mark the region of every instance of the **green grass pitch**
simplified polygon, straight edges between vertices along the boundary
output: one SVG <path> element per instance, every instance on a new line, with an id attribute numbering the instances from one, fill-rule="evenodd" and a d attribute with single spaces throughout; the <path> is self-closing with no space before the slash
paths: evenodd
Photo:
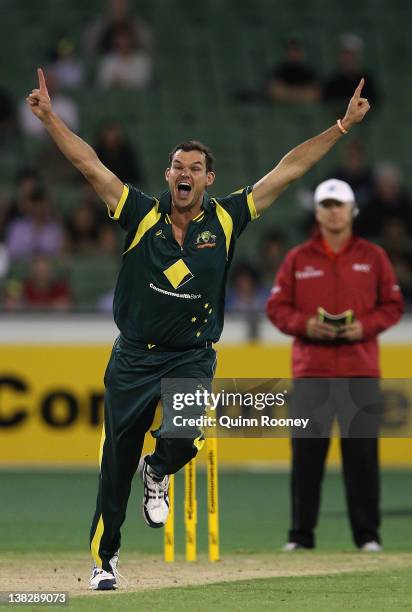
<path id="1" fill-rule="evenodd" d="M 385 556 L 405 558 L 412 550 L 412 475 L 410 471 L 386 471 L 382 472 L 382 497 L 384 554 L 376 570 L 347 572 L 333 571 L 319 575 L 298 575 L 224 581 L 220 583 L 198 584 L 110 594 L 88 594 L 77 591 L 72 597 L 69 610 L 177 610 L 194 604 L 198 610 L 282 609 L 295 611 L 352 610 L 412 610 L 412 556 L 407 567 L 385 566 Z M 0 472 L 0 549 L 1 565 L 5 569 L 13 562 L 15 568 L 19 565 L 57 559 L 82 558 L 82 568 L 88 568 L 87 546 L 89 525 L 94 507 L 98 475 L 87 471 L 4 471 Z M 288 475 L 281 472 L 228 472 L 221 473 L 219 479 L 221 550 L 223 559 L 262 559 L 276 559 L 281 569 L 285 555 L 279 552 L 286 539 L 289 512 Z M 350 554 L 355 553 L 346 516 L 342 479 L 338 473 L 332 472 L 325 477 L 320 523 L 317 533 L 317 552 L 294 556 L 310 570 L 320 556 L 325 562 L 325 555 Z M 136 478 L 123 531 L 122 558 L 140 560 L 158 558 L 161 565 L 163 530 L 150 530 L 143 522 L 140 509 L 141 483 Z M 203 556 L 207 550 L 206 485 L 204 473 L 198 473 L 198 547 Z M 182 560 L 184 543 L 183 522 L 183 478 L 180 473 L 176 479 L 176 526 L 177 552 Z M 0 571 L 1 590 L 7 590 L 7 584 L 3 582 L 5 574 Z M 86 588 L 88 576 L 84 574 L 82 581 Z M 204 558 L 198 568 L 206 567 Z M 152 563 L 147 570 L 154 572 Z"/>

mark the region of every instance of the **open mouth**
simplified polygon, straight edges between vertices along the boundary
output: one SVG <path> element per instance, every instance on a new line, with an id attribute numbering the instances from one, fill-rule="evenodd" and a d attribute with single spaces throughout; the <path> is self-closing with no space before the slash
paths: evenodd
<path id="1" fill-rule="evenodd" d="M 178 192 L 181 197 L 187 197 L 190 193 L 192 189 L 190 183 L 186 182 L 179 182 L 177 186 Z"/>

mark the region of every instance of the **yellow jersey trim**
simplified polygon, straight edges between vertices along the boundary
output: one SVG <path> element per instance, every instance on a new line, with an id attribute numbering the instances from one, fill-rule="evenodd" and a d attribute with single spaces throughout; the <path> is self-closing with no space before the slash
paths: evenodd
<path id="1" fill-rule="evenodd" d="M 251 219 L 252 221 L 258 218 L 259 214 L 256 209 L 255 203 L 253 197 L 253 193 L 251 190 L 251 192 L 247 194 L 247 202 L 250 213 Z"/>
<path id="2" fill-rule="evenodd" d="M 218 219 L 221 225 L 225 235 L 226 239 L 226 245 L 227 257 L 229 253 L 230 244 L 233 231 L 233 222 L 232 218 L 228 212 L 221 206 L 217 200 L 214 200 L 216 205 L 216 211 Z"/>
<path id="3" fill-rule="evenodd" d="M 134 238 L 132 242 L 128 248 L 123 254 L 125 254 L 138 245 L 141 240 L 146 233 L 158 222 L 161 217 L 161 214 L 158 210 L 160 201 L 156 200 L 156 204 L 145 216 L 139 224 Z"/>
<path id="4" fill-rule="evenodd" d="M 120 199 L 114 212 L 112 214 L 112 212 L 109 207 L 107 207 L 108 209 L 109 217 L 114 220 L 118 220 L 119 219 L 126 200 L 128 196 L 129 192 L 129 187 L 126 185 L 124 185 L 122 194 Z"/>
<path id="5" fill-rule="evenodd" d="M 192 219 L 192 221 L 196 221 L 200 219 L 203 215 L 204 217 L 204 212 L 202 209 L 201 211 L 197 216 Z"/>

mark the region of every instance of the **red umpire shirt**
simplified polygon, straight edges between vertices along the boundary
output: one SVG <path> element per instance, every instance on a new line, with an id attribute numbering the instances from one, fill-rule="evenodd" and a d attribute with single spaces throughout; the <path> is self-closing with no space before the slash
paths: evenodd
<path id="1" fill-rule="evenodd" d="M 284 333 L 295 336 L 292 353 L 292 369 L 294 378 L 315 377 L 376 377 L 380 376 L 377 335 L 397 322 L 403 313 L 403 300 L 392 266 L 385 252 L 378 246 L 358 237 L 352 236 L 344 247 L 337 254 L 332 251 L 319 232 L 310 240 L 290 251 L 278 272 L 267 306 L 267 313 L 271 321 Z M 316 314 L 319 306 L 332 314 L 338 314 L 348 309 L 352 310 L 356 319 L 361 322 L 363 329 L 363 340 L 352 342 L 344 341 L 330 342 L 311 340 L 306 335 L 307 320 Z"/>

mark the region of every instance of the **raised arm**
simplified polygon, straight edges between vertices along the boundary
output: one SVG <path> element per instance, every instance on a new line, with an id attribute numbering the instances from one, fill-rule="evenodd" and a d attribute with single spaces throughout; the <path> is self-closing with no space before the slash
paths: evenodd
<path id="1" fill-rule="evenodd" d="M 370 107 L 367 99 L 360 97 L 365 80 L 362 78 L 350 101 L 345 115 L 341 122 L 342 131 L 337 123 L 322 133 L 308 140 L 291 150 L 288 154 L 284 156 L 275 168 L 256 183 L 253 188 L 253 197 L 256 209 L 258 212 L 266 208 L 294 181 L 302 176 L 324 156 L 353 124 L 361 122 Z"/>
<path id="2" fill-rule="evenodd" d="M 53 113 L 52 106 L 45 79 L 42 69 L 38 69 L 39 88 L 32 91 L 27 100 L 34 115 L 42 121 L 49 134 L 66 157 L 87 179 L 100 197 L 107 205 L 113 213 L 122 195 L 124 185 L 121 180 L 102 164 L 93 148 L 71 131 L 57 115 Z"/>

